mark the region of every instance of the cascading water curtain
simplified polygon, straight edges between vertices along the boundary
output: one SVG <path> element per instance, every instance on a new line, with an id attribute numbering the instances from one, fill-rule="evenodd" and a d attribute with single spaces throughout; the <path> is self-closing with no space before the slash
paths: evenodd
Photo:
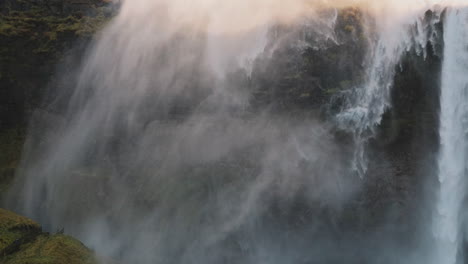
<path id="1" fill-rule="evenodd" d="M 465 187 L 467 171 L 468 145 L 467 146 L 468 115 L 468 8 L 453 8 L 448 10 L 445 22 L 444 42 L 445 42 L 444 60 L 442 74 L 441 96 L 440 131 L 441 147 L 439 157 L 439 176 L 440 188 L 433 226 L 433 231 L 436 239 L 437 255 L 434 263 L 445 264 L 453 264 L 462 263 L 459 254 L 461 246 L 461 226 L 460 213 L 465 193 Z"/>

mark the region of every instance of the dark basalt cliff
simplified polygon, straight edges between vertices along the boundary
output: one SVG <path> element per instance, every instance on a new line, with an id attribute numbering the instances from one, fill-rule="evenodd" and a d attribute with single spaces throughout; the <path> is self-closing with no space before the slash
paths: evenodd
<path id="1" fill-rule="evenodd" d="M 431 190 L 429 186 L 437 186 L 436 159 L 439 143 L 439 114 L 440 74 L 442 66 L 443 36 L 443 19 L 435 24 L 427 33 L 436 37 L 422 47 L 416 47 L 406 52 L 396 70 L 391 96 L 391 108 L 386 111 L 374 137 L 367 143 L 367 149 L 370 159 L 364 187 L 356 200 L 348 204 L 340 214 L 331 217 L 339 220 L 335 224 L 338 230 L 370 230 L 390 220 L 398 226 L 395 231 L 402 233 L 402 238 L 418 229 L 418 223 L 411 223 L 410 219 L 419 219 L 430 212 L 428 203 Z M 341 95 L 362 82 L 365 75 L 366 49 L 370 40 L 362 35 L 364 30 L 362 21 L 367 17 L 357 9 L 341 10 L 335 29 L 336 39 L 319 48 L 313 45 L 309 48 L 299 50 L 287 45 L 283 48 L 277 49 L 268 61 L 257 60 L 252 75 L 251 85 L 254 91 L 253 106 L 293 118 L 299 115 L 311 115 L 332 123 L 333 117 L 342 107 Z M 352 135 L 337 128 L 335 138 L 344 145 L 351 144 Z M 429 10 L 425 15 L 423 25 L 433 24 L 435 20 L 434 14 Z M 298 213 L 308 208 L 297 208 Z"/>

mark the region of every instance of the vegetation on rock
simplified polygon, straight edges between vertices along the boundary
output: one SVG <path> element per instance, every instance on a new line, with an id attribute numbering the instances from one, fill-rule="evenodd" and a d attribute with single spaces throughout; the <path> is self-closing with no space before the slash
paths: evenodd
<path id="1" fill-rule="evenodd" d="M 87 44 L 98 30 L 102 28 L 111 17 L 112 13 L 106 5 L 100 6 L 91 3 L 87 7 L 88 12 L 79 11 L 71 12 L 56 12 L 47 4 L 27 0 L 17 1 L 10 0 L 0 4 L 0 8 L 5 11 L 0 13 L 0 128 L 25 127 L 26 121 L 32 110 L 40 104 L 42 95 L 45 89 L 50 83 L 55 72 L 58 62 L 62 61 L 69 56 L 70 51 L 74 50 L 78 53 L 83 52 Z"/>
<path id="2" fill-rule="evenodd" d="M 11 264 L 87 264 L 98 263 L 92 251 L 88 249 L 80 242 L 68 236 L 61 234 L 52 235 L 41 231 L 40 225 L 29 219 L 15 214 L 4 209 L 0 209 L 0 263 Z"/>
<path id="3" fill-rule="evenodd" d="M 298 48 L 296 43 L 287 43 L 274 51 L 273 56 L 261 56 L 254 63 L 251 84 L 253 91 L 252 105 L 263 108 L 269 105 L 274 111 L 289 112 L 299 110 L 311 110 L 322 111 L 329 102 L 330 98 L 342 91 L 348 90 L 362 81 L 364 74 L 364 64 L 368 40 L 364 33 L 366 30 L 364 21 L 366 14 L 355 8 L 348 8 L 339 11 L 336 23 L 328 38 L 322 39 L 323 37 L 313 35 L 304 39 L 305 48 Z M 307 32 L 314 31 L 309 29 L 279 28 L 278 31 L 289 33 L 298 30 L 300 35 L 306 35 L 301 31 Z M 273 42 L 278 40 L 272 38 Z"/>
<path id="4" fill-rule="evenodd" d="M 13 179 L 19 160 L 26 133 L 27 121 L 36 107 L 40 106 L 45 89 L 53 84 L 53 77 L 57 70 L 57 65 L 68 57 L 72 51 L 79 54 L 83 52 L 95 33 L 101 29 L 112 16 L 112 10 L 100 0 L 79 1 L 79 7 L 74 6 L 74 1 L 49 1 L 15 0 L 5 0 L 0 2 L 0 198 Z"/>

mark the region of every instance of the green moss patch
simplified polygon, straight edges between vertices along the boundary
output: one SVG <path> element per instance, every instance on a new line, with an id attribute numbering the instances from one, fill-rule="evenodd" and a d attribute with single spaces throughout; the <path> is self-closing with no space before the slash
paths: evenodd
<path id="1" fill-rule="evenodd" d="M 40 228 L 39 224 L 30 219 L 18 215 L 11 212 L 7 210 L 3 209 L 0 208 L 0 230 L 12 230 L 33 229 L 40 229 Z"/>
<path id="2" fill-rule="evenodd" d="M 0 208 L 0 256 L 8 251 L 12 250 L 16 246 L 18 242 L 27 238 L 34 237 L 34 233 L 35 234 L 39 233 L 41 229 L 40 225 L 33 221 L 29 219 L 15 214 L 9 211 Z"/>
<path id="3" fill-rule="evenodd" d="M 98 8 L 96 16 L 80 16 L 72 15 L 65 17 L 52 15 L 45 10 L 40 9 L 36 9 L 20 12 L 17 11 L 11 12 L 7 15 L 0 16 L 0 36 L 7 37 L 13 39 L 22 39 L 31 42 L 33 47 L 33 53 L 49 53 L 54 52 L 60 49 L 64 42 L 78 38 L 90 38 L 105 25 L 109 18 L 105 16 L 103 11 Z"/>
<path id="4" fill-rule="evenodd" d="M 71 237 L 61 234 L 52 235 L 41 232 L 41 227 L 36 222 L 3 209 L 0 209 L 0 263 L 11 264 L 86 264 L 97 263 L 94 253 L 77 240 Z"/>
<path id="5" fill-rule="evenodd" d="M 88 249 L 80 242 L 70 237 L 63 235 L 41 235 L 36 238 L 36 240 L 27 244 L 21 246 L 21 250 L 14 254 L 5 258 L 5 264 L 61 264 L 65 263 L 70 264 L 88 264 L 97 263 L 97 262 L 92 251 Z"/>

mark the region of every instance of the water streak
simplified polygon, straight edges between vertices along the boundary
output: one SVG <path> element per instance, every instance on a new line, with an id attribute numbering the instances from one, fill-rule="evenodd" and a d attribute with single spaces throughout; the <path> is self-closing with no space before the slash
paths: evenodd
<path id="1" fill-rule="evenodd" d="M 462 263 L 459 255 L 461 247 L 461 222 L 460 215 L 465 194 L 467 170 L 468 146 L 468 59 L 468 8 L 454 8 L 448 10 L 445 22 L 444 40 L 445 44 L 444 59 L 442 74 L 441 96 L 440 131 L 441 148 L 439 156 L 439 176 L 440 188 L 433 226 L 433 231 L 436 238 L 437 247 L 435 263 L 453 264 Z"/>
<path id="2" fill-rule="evenodd" d="M 396 18 L 377 20 L 377 40 L 370 56 L 370 61 L 363 85 L 355 87 L 346 95 L 347 101 L 343 111 L 336 116 L 340 128 L 352 132 L 355 142 L 355 151 L 352 163 L 352 168 L 362 179 L 366 173 L 368 168 L 366 149 L 369 140 L 375 136 L 377 126 L 381 123 L 383 115 L 391 106 L 390 93 L 400 61 L 405 52 L 413 49 L 420 55 L 426 56 L 427 44 L 434 41 L 434 35 L 436 31 L 433 26 L 440 21 L 440 11 L 436 10 L 434 17 L 430 21 L 425 21 L 424 12 L 432 7 L 431 5 L 421 5 L 422 9 L 412 9 L 408 7 L 408 10 L 402 11 L 403 15 Z"/>

